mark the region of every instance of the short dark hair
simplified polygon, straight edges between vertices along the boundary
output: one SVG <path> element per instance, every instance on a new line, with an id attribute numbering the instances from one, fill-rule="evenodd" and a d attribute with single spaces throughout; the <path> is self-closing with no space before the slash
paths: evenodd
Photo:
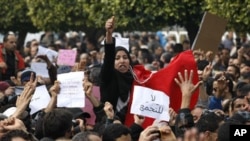
<path id="1" fill-rule="evenodd" d="M 14 35 L 15 37 L 15 34 L 10 32 L 8 32 L 8 33 L 4 35 L 3 40 L 3 42 L 7 42 L 8 40 L 9 35 Z"/>
<path id="2" fill-rule="evenodd" d="M 152 63 L 153 61 L 153 57 L 151 53 L 150 53 L 148 49 L 144 48 L 142 48 L 139 50 L 141 53 L 142 58 L 140 59 L 143 59 L 143 63 L 146 59 L 147 61 L 147 63 Z"/>
<path id="3" fill-rule="evenodd" d="M 202 72 L 205 68 L 205 67 L 209 65 L 209 62 L 206 60 L 198 60 L 197 63 L 198 70 L 202 70 Z"/>
<path id="4" fill-rule="evenodd" d="M 130 134 L 131 136 L 131 132 L 129 128 L 124 125 L 117 123 L 113 123 L 115 124 L 111 124 L 106 127 L 103 133 L 102 137 L 102 141 L 115 141 L 115 140 L 123 135 L 127 135 Z"/>
<path id="5" fill-rule="evenodd" d="M 100 74 L 101 68 L 100 66 L 95 66 L 97 67 L 90 68 L 90 72 L 89 76 L 90 82 L 92 82 L 94 85 L 99 86 L 100 84 L 100 76 L 99 78 Z"/>
<path id="6" fill-rule="evenodd" d="M 95 135 L 100 137 L 101 136 L 97 133 L 92 131 L 84 131 L 86 132 L 81 132 L 76 134 L 76 135 L 73 136 L 72 141 L 91 141 L 89 138 L 90 135 Z"/>
<path id="7" fill-rule="evenodd" d="M 246 97 L 244 96 L 240 95 L 242 96 L 237 96 L 231 99 L 230 107 L 233 111 L 234 109 L 235 102 L 234 104 L 234 102 L 238 99 L 244 99 Z"/>
<path id="8" fill-rule="evenodd" d="M 164 63 L 169 63 L 170 62 L 172 57 L 173 57 L 173 54 L 169 52 L 165 52 L 162 54 L 163 60 L 164 58 Z"/>
<path id="9" fill-rule="evenodd" d="M 181 53 L 183 50 L 183 45 L 179 43 L 178 43 L 173 46 L 172 47 L 174 53 Z"/>
<path id="10" fill-rule="evenodd" d="M 214 113 L 214 111 L 208 111 L 207 109 L 207 112 L 202 114 L 201 117 L 196 124 L 197 125 L 195 125 L 198 130 L 198 132 L 204 132 L 208 131 L 213 132 L 217 132 L 215 131 L 219 128 L 220 122 L 221 122 L 225 119 L 221 117 Z"/>
<path id="11" fill-rule="evenodd" d="M 193 115 L 191 113 L 190 109 L 186 109 L 183 111 L 184 110 L 178 112 L 176 119 L 175 126 L 174 130 L 175 128 L 175 133 L 176 137 L 183 137 L 184 135 L 185 130 L 189 128 L 192 128 L 194 125 Z"/>
<path id="12" fill-rule="evenodd" d="M 247 96 L 250 91 L 250 84 L 246 84 L 248 83 L 245 84 L 241 87 L 239 89 L 240 95 L 245 96 Z M 238 84 L 239 84 L 239 83 L 238 82 Z"/>
<path id="13" fill-rule="evenodd" d="M 230 126 L 233 125 L 239 125 L 241 124 L 236 121 L 228 121 L 224 123 L 219 127 L 218 132 L 218 141 L 229 141 L 230 139 Z"/>
<path id="14" fill-rule="evenodd" d="M 233 88 L 234 86 L 233 81 L 231 76 L 230 78 L 230 75 L 226 73 L 225 76 L 227 81 L 228 81 L 227 85 L 229 89 L 229 93 L 230 92 L 232 96 L 234 96 L 234 92 Z M 215 76 L 214 80 L 217 81 L 219 78 L 220 80 L 220 77 L 224 74 L 219 74 Z"/>
<path id="15" fill-rule="evenodd" d="M 240 75 L 240 68 L 237 66 L 233 64 L 232 64 L 227 67 L 233 67 L 235 69 L 235 73 Z"/>
<path id="16" fill-rule="evenodd" d="M 31 41 L 27 41 L 26 45 L 24 45 L 28 48 L 32 47 L 31 46 Z"/>
<path id="17" fill-rule="evenodd" d="M 9 34 L 5 34 L 7 35 L 4 35 L 3 40 L 3 42 L 7 42 L 8 40 L 8 38 Z"/>
<path id="18" fill-rule="evenodd" d="M 12 130 L 8 132 L 2 136 L 1 141 L 12 141 L 12 138 L 19 137 L 20 137 L 25 140 L 32 140 L 32 136 L 28 134 L 22 130 Z"/>
<path id="19" fill-rule="evenodd" d="M 64 109 L 58 109 L 60 108 L 56 109 L 55 109 L 50 112 L 46 113 L 43 119 L 43 131 L 44 137 L 48 137 L 54 139 L 56 139 L 60 137 L 64 137 L 66 132 L 70 131 L 72 127 L 72 122 L 73 116 L 68 110 Z"/>

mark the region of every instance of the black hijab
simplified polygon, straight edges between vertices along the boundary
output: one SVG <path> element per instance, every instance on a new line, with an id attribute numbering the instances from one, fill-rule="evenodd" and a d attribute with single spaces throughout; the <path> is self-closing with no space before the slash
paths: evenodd
<path id="1" fill-rule="evenodd" d="M 120 91 L 119 96 L 124 103 L 128 98 L 129 94 L 129 90 L 130 91 L 132 85 L 133 79 L 133 77 L 129 69 L 126 73 L 122 73 L 117 70 L 115 71 L 117 71 L 117 75 L 118 85 Z M 123 47 L 116 47 L 115 51 L 115 55 L 116 55 L 118 51 L 124 51 L 127 55 L 129 60 L 129 64 L 131 67 L 132 63 L 132 60 L 129 53 L 127 49 Z"/>

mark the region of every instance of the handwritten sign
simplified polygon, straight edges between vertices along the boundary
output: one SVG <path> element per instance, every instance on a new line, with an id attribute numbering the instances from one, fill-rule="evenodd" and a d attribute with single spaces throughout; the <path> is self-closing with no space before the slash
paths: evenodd
<path id="1" fill-rule="evenodd" d="M 57 64 L 59 65 L 63 65 L 74 66 L 76 58 L 77 52 L 76 50 L 70 50 L 64 49 L 60 49 L 59 52 L 57 60 Z"/>
<path id="2" fill-rule="evenodd" d="M 33 114 L 47 107 L 48 103 L 49 103 L 51 98 L 45 85 L 40 86 L 36 87 L 36 89 L 34 95 L 33 95 L 30 103 L 29 106 L 31 110 L 30 114 L 32 115 Z"/>
<path id="3" fill-rule="evenodd" d="M 83 108 L 85 105 L 85 94 L 83 90 L 83 86 L 84 72 L 69 72 L 71 73 L 66 73 L 60 74 L 57 76 L 58 80 L 60 83 L 60 92 L 58 96 L 57 102 L 57 106 L 60 107 Z"/>
<path id="4" fill-rule="evenodd" d="M 167 95 L 160 91 L 151 89 L 146 87 L 139 86 L 135 86 L 134 89 L 134 93 L 131 110 L 130 112 L 133 114 L 137 114 L 140 115 L 157 119 L 162 120 L 169 121 L 170 116 L 169 115 L 169 98 Z"/>
<path id="5" fill-rule="evenodd" d="M 36 75 L 39 75 L 46 78 L 49 78 L 48 69 L 47 68 L 47 64 L 46 63 L 36 62 L 32 62 L 31 64 L 31 68 L 35 73 L 36 71 Z"/>

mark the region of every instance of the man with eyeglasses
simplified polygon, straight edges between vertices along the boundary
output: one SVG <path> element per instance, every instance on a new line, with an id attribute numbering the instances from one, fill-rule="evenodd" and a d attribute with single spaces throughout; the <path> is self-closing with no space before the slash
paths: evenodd
<path id="1" fill-rule="evenodd" d="M 3 39 L 3 43 L 4 44 L 0 45 L 0 80 L 10 80 L 11 75 L 12 76 L 15 76 L 18 70 L 21 70 L 25 68 L 25 65 L 23 57 L 20 54 L 16 49 L 16 41 L 17 41 L 16 37 L 12 32 L 10 35 L 10 33 L 6 35 L 5 35 Z"/>

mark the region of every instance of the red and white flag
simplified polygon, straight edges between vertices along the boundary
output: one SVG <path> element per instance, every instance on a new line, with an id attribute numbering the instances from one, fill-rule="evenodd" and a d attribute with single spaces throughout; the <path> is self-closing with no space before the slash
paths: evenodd
<path id="1" fill-rule="evenodd" d="M 176 83 L 175 84 L 174 78 L 178 78 L 178 72 L 180 72 L 184 75 L 184 70 L 189 70 L 187 71 L 193 70 L 194 73 L 193 84 L 195 84 L 200 80 L 198 79 L 197 66 L 191 49 L 183 52 L 179 54 L 172 60 L 168 66 L 162 69 L 155 73 L 150 72 L 152 71 L 145 70 L 144 66 L 140 65 L 134 66 L 133 70 L 135 79 L 132 86 L 130 98 L 128 106 L 128 111 L 126 116 L 125 125 L 130 126 L 134 123 L 133 113 L 132 115 L 131 112 L 131 108 L 134 95 L 134 90 L 135 86 L 140 86 L 144 87 L 149 88 L 154 91 L 154 90 L 159 91 L 166 95 L 169 100 L 169 107 L 173 108 L 177 113 L 180 108 L 182 99 L 182 96 L 180 88 Z M 199 91 L 197 89 L 192 96 L 190 107 L 191 110 L 197 103 Z M 148 118 L 147 116 L 143 125 L 144 128 L 152 124 L 155 118 L 153 118 L 149 116 Z M 145 108 L 144 104 L 142 107 L 144 107 Z"/>

